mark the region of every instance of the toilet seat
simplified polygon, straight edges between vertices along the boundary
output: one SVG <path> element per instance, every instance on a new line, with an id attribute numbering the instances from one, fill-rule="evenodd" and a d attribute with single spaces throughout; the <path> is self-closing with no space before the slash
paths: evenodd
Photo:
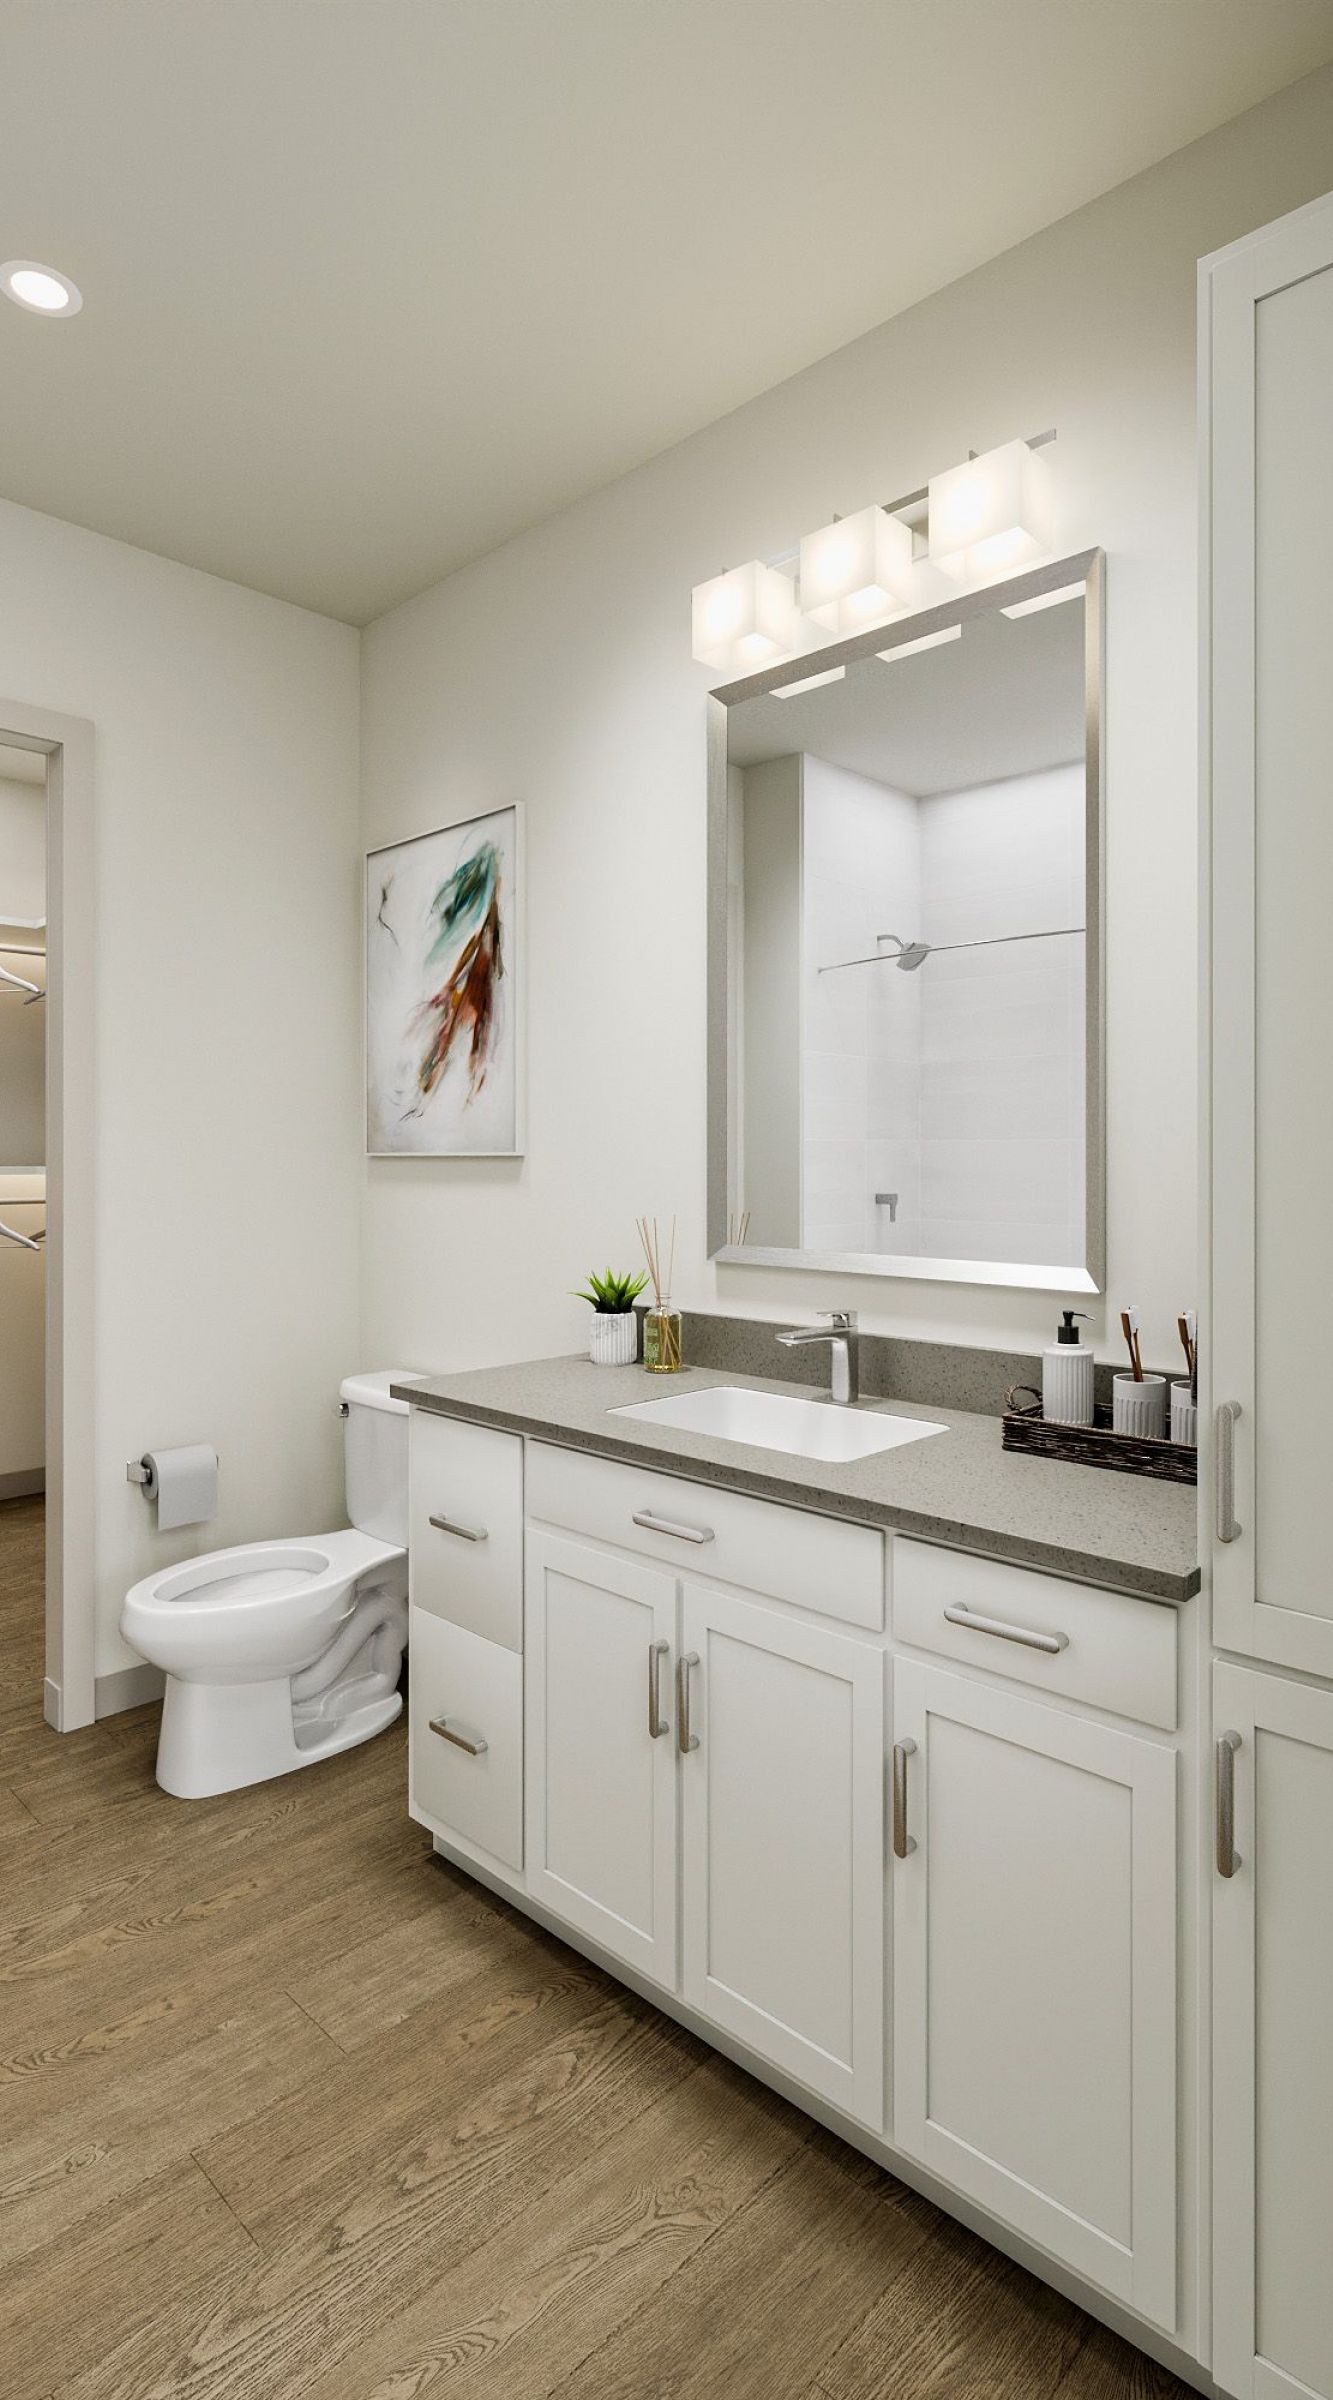
<path id="1" fill-rule="evenodd" d="M 296 1672 L 320 1656 L 352 1608 L 354 1591 L 377 1571 L 395 1568 L 406 1556 L 400 1547 L 350 1528 L 310 1537 L 245 1544 L 204 1554 L 143 1579 L 126 1595 L 121 1620 L 125 1640 L 176 1678 L 246 1684 Z"/>
<path id="2" fill-rule="evenodd" d="M 399 1548 L 350 1528 L 310 1538 L 262 1541 L 203 1554 L 135 1585 L 126 1600 L 146 1609 L 190 1607 L 216 1610 L 255 1603 L 266 1604 L 301 1595 L 308 1597 L 331 1580 L 358 1578 L 373 1566 L 389 1563 L 403 1554 Z"/>

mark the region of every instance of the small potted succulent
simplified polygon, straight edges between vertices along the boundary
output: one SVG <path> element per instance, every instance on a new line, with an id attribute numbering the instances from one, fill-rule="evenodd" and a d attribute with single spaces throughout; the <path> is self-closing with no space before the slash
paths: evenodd
<path id="1" fill-rule="evenodd" d="M 609 1269 L 602 1274 L 590 1274 L 587 1287 L 574 1295 L 588 1301 L 594 1311 L 589 1336 L 589 1358 L 595 1364 L 618 1365 L 635 1363 L 639 1333 L 633 1305 L 648 1280 L 643 1274 L 616 1273 Z"/>

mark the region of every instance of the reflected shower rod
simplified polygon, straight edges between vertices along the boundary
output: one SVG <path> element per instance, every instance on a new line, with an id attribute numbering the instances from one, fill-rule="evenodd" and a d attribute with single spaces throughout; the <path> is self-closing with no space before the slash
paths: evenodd
<path id="1" fill-rule="evenodd" d="M 864 964 L 890 963 L 907 973 L 918 969 L 928 956 L 1042 939 L 1063 938 L 1086 933 L 1086 926 L 1042 930 L 947 944 L 932 944 L 919 941 L 904 942 L 896 933 L 886 933 L 875 936 L 877 943 L 895 943 L 895 950 L 879 949 L 874 953 L 829 963 L 818 970 L 821 975 Z"/>

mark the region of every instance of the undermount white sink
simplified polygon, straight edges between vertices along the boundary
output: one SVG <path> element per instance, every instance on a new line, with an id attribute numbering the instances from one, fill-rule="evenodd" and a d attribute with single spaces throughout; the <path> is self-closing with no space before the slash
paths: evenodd
<path id="1" fill-rule="evenodd" d="M 944 1425 L 816 1400 L 808 1400 L 744 1388 L 723 1386 L 616 1408 L 610 1412 L 691 1432 L 833 1463 L 853 1461 L 946 1431 Z"/>

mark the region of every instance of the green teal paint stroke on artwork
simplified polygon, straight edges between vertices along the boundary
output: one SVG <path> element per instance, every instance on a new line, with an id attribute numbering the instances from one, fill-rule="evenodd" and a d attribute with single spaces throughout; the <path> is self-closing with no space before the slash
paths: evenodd
<path id="1" fill-rule="evenodd" d="M 452 1056 L 466 1046 L 470 1101 L 483 1089 L 495 1039 L 497 991 L 504 971 L 500 912 L 501 870 L 498 848 L 488 841 L 461 863 L 435 893 L 428 914 L 434 929 L 424 964 L 432 967 L 449 953 L 454 938 L 469 925 L 476 926 L 457 955 L 444 984 L 417 1011 L 415 1026 L 431 1030 L 417 1070 L 418 1099 L 407 1115 L 419 1115 L 438 1086 Z"/>

